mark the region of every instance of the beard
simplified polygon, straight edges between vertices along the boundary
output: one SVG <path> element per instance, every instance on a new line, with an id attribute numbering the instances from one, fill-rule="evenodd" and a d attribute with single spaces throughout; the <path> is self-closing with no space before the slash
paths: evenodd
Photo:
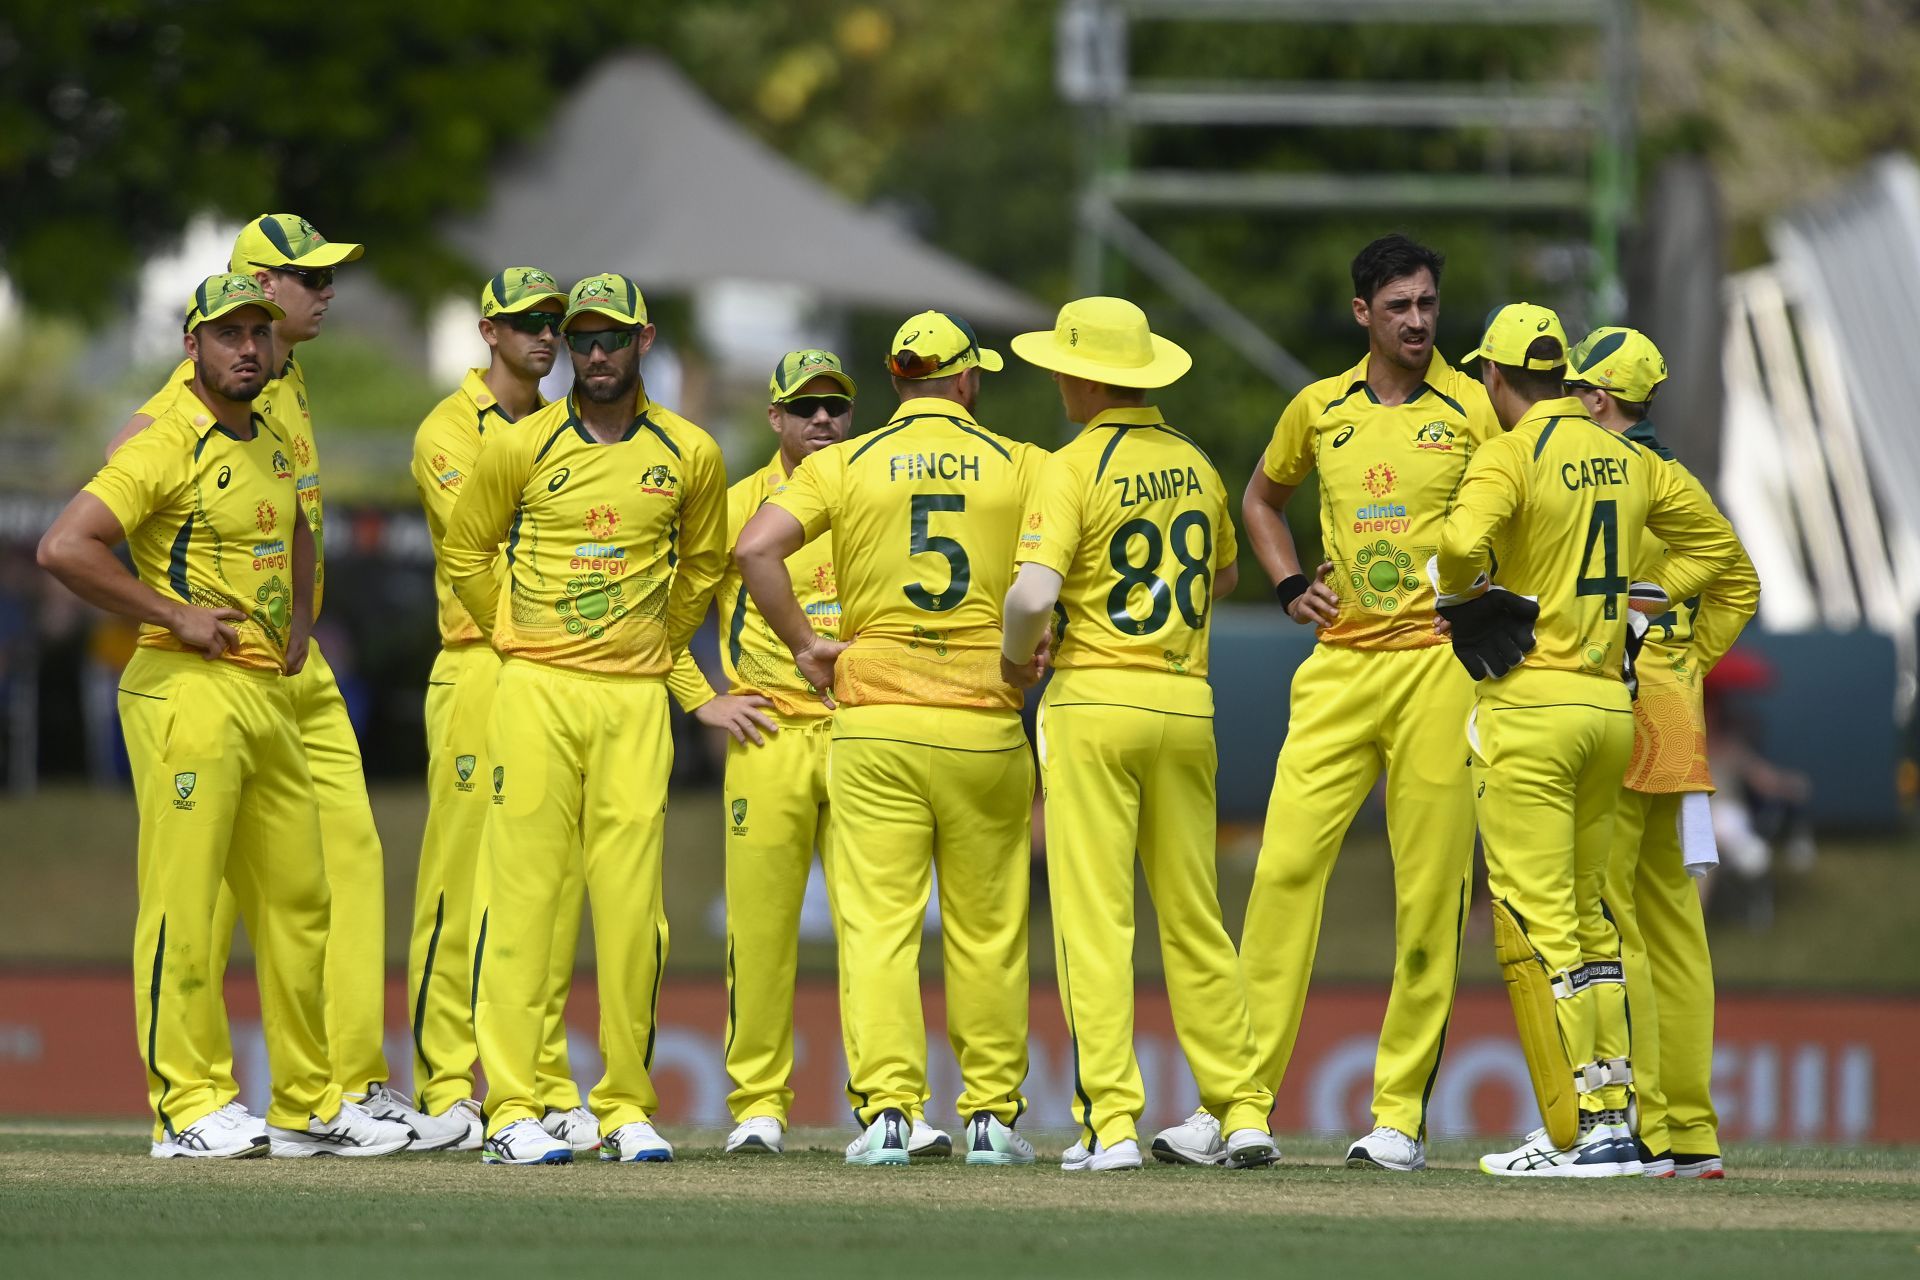
<path id="1" fill-rule="evenodd" d="M 199 371 L 202 382 L 210 389 L 227 400 L 243 403 L 251 403 L 264 391 L 268 381 L 263 372 L 249 375 L 232 373 L 218 374 L 203 365 Z M 258 379 L 251 385 L 247 385 L 247 378 Z"/>
<path id="2" fill-rule="evenodd" d="M 628 395 L 640 380 L 637 360 L 623 370 L 615 369 L 613 380 L 609 383 L 600 386 L 588 380 L 583 373 L 576 381 L 580 395 L 592 403 L 601 404 L 615 403 Z"/>

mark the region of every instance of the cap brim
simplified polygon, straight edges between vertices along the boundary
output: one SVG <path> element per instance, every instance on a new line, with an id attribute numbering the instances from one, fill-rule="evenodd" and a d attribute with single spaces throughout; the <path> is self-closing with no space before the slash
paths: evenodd
<path id="1" fill-rule="evenodd" d="M 803 394 L 800 389 L 816 378 L 825 377 L 835 382 L 850 397 L 857 396 L 856 384 L 852 378 L 842 371 L 827 369 L 819 369 L 809 373 L 792 388 L 773 397 L 773 402 L 778 403 Z"/>
<path id="2" fill-rule="evenodd" d="M 1147 364 L 1138 366 L 1116 366 L 1093 361 L 1061 349 L 1052 329 L 1022 334 L 1012 338 L 1011 345 L 1017 357 L 1037 367 L 1115 386 L 1149 389 L 1170 385 L 1190 370 L 1193 361 L 1190 354 L 1176 344 L 1158 335 L 1150 335 L 1154 356 Z"/>
<path id="3" fill-rule="evenodd" d="M 363 256 L 364 248 L 361 244 L 339 243 L 328 243 L 296 259 L 291 259 L 281 265 L 306 269 L 325 268 L 357 260 Z"/>
<path id="4" fill-rule="evenodd" d="M 1462 357 L 1457 363 L 1463 365 L 1476 359 L 1483 358 L 1492 359 L 1491 354 L 1484 349 L 1484 343 Z"/>
<path id="5" fill-rule="evenodd" d="M 510 306 L 500 306 L 483 313 L 488 316 L 503 314 L 512 314 L 537 309 L 538 304 L 549 301 L 557 302 L 559 310 L 565 311 L 567 303 L 567 295 L 563 292 L 556 291 L 548 293 L 532 295 Z"/>
<path id="6" fill-rule="evenodd" d="M 266 299 L 249 299 L 234 302 L 217 308 L 210 313 L 201 316 L 199 320 L 191 323 L 190 328 L 200 323 L 207 323 L 238 310 L 248 307 L 259 307 L 269 314 L 270 318 L 277 321 L 285 318 L 286 313 L 277 303 Z"/>
<path id="7" fill-rule="evenodd" d="M 578 317 L 588 314 L 601 314 L 624 324 L 642 326 L 647 323 L 644 317 L 638 317 L 621 312 L 611 307 L 596 305 L 587 305 L 568 310 L 562 322 L 561 329 L 565 332 Z"/>
<path id="8" fill-rule="evenodd" d="M 987 371 L 998 372 L 1004 368 L 1004 360 L 999 352 L 980 346 L 977 350 L 978 366 Z"/>

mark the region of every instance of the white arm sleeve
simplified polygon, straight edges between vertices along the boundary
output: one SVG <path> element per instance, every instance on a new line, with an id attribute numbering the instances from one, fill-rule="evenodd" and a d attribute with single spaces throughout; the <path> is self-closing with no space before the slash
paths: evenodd
<path id="1" fill-rule="evenodd" d="M 1020 666 L 1030 661 L 1046 630 L 1051 613 L 1058 599 L 1063 583 L 1063 575 L 1045 566 L 1030 562 L 1022 565 L 1004 603 L 1002 655 L 1010 662 Z"/>

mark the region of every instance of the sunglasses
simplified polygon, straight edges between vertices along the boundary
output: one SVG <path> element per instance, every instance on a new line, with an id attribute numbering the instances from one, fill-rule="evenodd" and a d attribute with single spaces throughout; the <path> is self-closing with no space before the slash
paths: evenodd
<path id="1" fill-rule="evenodd" d="M 549 327 L 557 332 L 565 314 L 557 311 L 531 310 L 517 313 L 500 313 L 490 317 L 496 324 L 503 324 L 517 332 L 531 336 L 543 335 Z"/>
<path id="2" fill-rule="evenodd" d="M 779 402 L 785 413 L 801 419 L 810 419 L 823 409 L 833 418 L 849 414 L 853 400 L 846 395 L 823 394 L 819 395 L 797 397 Z"/>
<path id="3" fill-rule="evenodd" d="M 298 277 L 308 288 L 318 292 L 331 287 L 335 280 L 336 274 L 335 268 L 306 269 L 283 265 L 273 265 L 255 262 L 251 265 L 259 266 L 275 272 Z"/>
<path id="4" fill-rule="evenodd" d="M 573 351 L 580 354 L 589 354 L 596 345 L 609 354 L 615 351 L 623 350 L 633 344 L 638 331 L 634 329 L 615 329 L 566 334 L 566 341 Z"/>

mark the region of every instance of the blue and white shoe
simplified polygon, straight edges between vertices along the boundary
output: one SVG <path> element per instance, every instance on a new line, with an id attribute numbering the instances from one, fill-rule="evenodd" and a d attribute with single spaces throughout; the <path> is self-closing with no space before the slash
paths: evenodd
<path id="1" fill-rule="evenodd" d="M 248 1113 L 237 1102 L 228 1104 L 151 1145 L 150 1155 L 155 1158 L 233 1159 L 263 1157 L 269 1153 L 269 1139 L 264 1122 Z"/>
<path id="2" fill-rule="evenodd" d="M 1557 1148 L 1547 1136 L 1544 1128 L 1537 1129 L 1516 1149 L 1481 1157 L 1481 1171 L 1494 1176 L 1576 1178 L 1639 1176 L 1642 1167 L 1633 1148 L 1633 1141 L 1624 1124 L 1602 1123 L 1597 1115 L 1588 1112 L 1582 1116 L 1583 1130 L 1574 1144 L 1568 1149 Z"/>
<path id="3" fill-rule="evenodd" d="M 540 1120 L 541 1127 L 558 1140 L 566 1142 L 576 1154 L 587 1154 L 599 1150 L 602 1144 L 597 1117 L 583 1105 L 566 1110 L 549 1108 Z"/>
<path id="4" fill-rule="evenodd" d="M 326 1122 L 311 1116 L 303 1129 L 291 1129 L 268 1125 L 267 1131 L 270 1139 L 269 1152 L 272 1158 L 303 1158 L 316 1156 L 377 1157 L 405 1150 L 413 1141 L 416 1135 L 405 1125 L 377 1118 L 355 1102 L 343 1098 L 334 1117 Z"/>
<path id="5" fill-rule="evenodd" d="M 907 1143 L 909 1155 L 912 1159 L 941 1158 L 949 1157 L 953 1150 L 953 1143 L 949 1134 L 928 1124 L 922 1118 L 916 1117 L 912 1121 Z"/>
<path id="6" fill-rule="evenodd" d="M 968 1124 L 968 1148 L 965 1161 L 970 1165 L 995 1165 L 999 1166 L 1032 1164 L 1036 1158 L 1035 1151 L 1025 1139 L 991 1113 L 979 1111 Z"/>
<path id="7" fill-rule="evenodd" d="M 653 1127 L 648 1121 L 640 1120 L 622 1125 L 603 1138 L 600 1147 L 600 1160 L 605 1161 L 660 1163 L 673 1161 L 673 1148 Z"/>
<path id="8" fill-rule="evenodd" d="M 572 1163 L 575 1156 L 571 1146 L 550 1134 L 535 1120 L 527 1118 L 511 1122 L 485 1141 L 482 1150 L 482 1161 L 487 1164 L 504 1165 L 547 1165 Z"/>
<path id="9" fill-rule="evenodd" d="M 910 1126 L 906 1117 L 900 1110 L 888 1108 L 882 1111 L 861 1135 L 846 1147 L 846 1163 L 851 1165 L 878 1166 L 907 1165 L 910 1159 L 907 1143 Z"/>

